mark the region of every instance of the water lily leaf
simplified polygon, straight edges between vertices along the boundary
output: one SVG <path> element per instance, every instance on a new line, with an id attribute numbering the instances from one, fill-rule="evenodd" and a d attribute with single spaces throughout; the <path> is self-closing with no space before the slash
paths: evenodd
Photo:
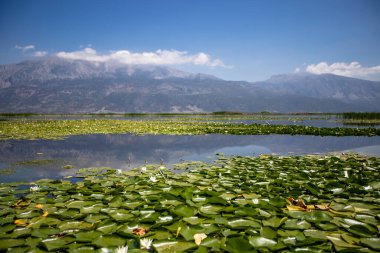
<path id="1" fill-rule="evenodd" d="M 32 235 L 34 237 L 43 238 L 47 238 L 52 235 L 59 234 L 60 232 L 60 230 L 56 228 L 43 227 L 45 228 L 33 229 L 31 236 Z"/>
<path id="2" fill-rule="evenodd" d="M 111 207 L 119 208 L 121 205 L 122 207 L 122 205 L 124 201 L 123 197 L 119 196 L 114 197 L 108 204 Z"/>
<path id="3" fill-rule="evenodd" d="M 338 230 L 338 226 L 332 223 L 315 223 L 315 225 L 318 229 L 319 228 L 323 230 L 330 231 Z"/>
<path id="4" fill-rule="evenodd" d="M 224 208 L 223 206 L 211 205 L 203 205 L 205 206 L 201 206 L 199 210 L 201 213 L 209 215 L 214 215 L 220 213 Z"/>
<path id="5" fill-rule="evenodd" d="M 69 236 L 64 236 L 66 237 L 61 237 L 45 239 L 41 241 L 41 245 L 47 249 L 49 251 L 50 251 L 67 248 L 69 243 L 70 243 L 76 240 L 73 237 Z"/>
<path id="6" fill-rule="evenodd" d="M 131 212 L 123 209 L 119 209 L 117 210 L 112 210 L 108 212 L 109 216 L 113 218 L 115 221 L 120 222 L 128 221 L 129 220 L 133 220 L 135 217 Z"/>
<path id="7" fill-rule="evenodd" d="M 259 228 L 261 227 L 261 224 L 258 222 L 250 220 L 244 219 L 238 219 L 240 218 L 236 219 L 228 220 L 227 225 L 229 227 L 233 229 L 239 229 L 248 227 Z"/>
<path id="8" fill-rule="evenodd" d="M 66 222 L 62 222 L 58 227 L 61 231 L 65 230 L 76 229 L 84 229 L 84 230 L 92 228 L 92 224 L 86 222 L 80 221 L 64 221 Z"/>
<path id="9" fill-rule="evenodd" d="M 97 223 L 101 222 L 101 221 L 109 218 L 109 216 L 104 214 L 91 214 L 87 216 L 86 215 L 85 221 L 91 223 Z"/>
<path id="10" fill-rule="evenodd" d="M 103 235 L 93 240 L 92 243 L 93 244 L 99 247 L 111 247 L 124 246 L 125 242 L 125 239 L 121 237 L 114 235 Z"/>
<path id="11" fill-rule="evenodd" d="M 172 238 L 173 236 L 170 232 L 166 231 L 162 231 L 160 230 L 158 231 L 154 231 L 154 234 L 149 236 L 151 237 L 150 238 L 158 240 L 167 240 Z"/>
<path id="12" fill-rule="evenodd" d="M 380 250 L 380 238 L 362 238 L 360 241 L 361 244 L 365 246 L 367 246 L 374 250 Z"/>
<path id="13" fill-rule="evenodd" d="M 94 203 L 92 202 L 88 202 L 80 200 L 73 200 L 75 201 L 71 201 L 66 204 L 66 207 L 69 208 L 75 209 L 79 209 L 87 205 L 90 205 Z"/>
<path id="14" fill-rule="evenodd" d="M 367 224 L 357 224 L 350 226 L 348 229 L 349 232 L 356 235 L 363 237 L 372 237 L 377 234 L 377 230 L 371 226 Z"/>
<path id="15" fill-rule="evenodd" d="M 135 201 L 137 202 L 129 202 L 127 201 L 123 203 L 122 206 L 123 207 L 127 209 L 129 209 L 133 210 L 142 205 L 144 204 L 141 202 Z"/>
<path id="16" fill-rule="evenodd" d="M 3 234 L 4 234 L 13 230 L 16 226 L 15 224 L 6 224 L 8 225 L 1 226 L 0 229 L 0 235 Z"/>
<path id="17" fill-rule="evenodd" d="M 104 220 L 106 221 L 101 222 L 98 226 L 96 230 L 102 232 L 104 234 L 109 234 L 114 232 L 118 230 L 119 226 L 118 224 L 109 220 Z"/>
<path id="18" fill-rule="evenodd" d="M 92 205 L 88 206 L 84 206 L 80 208 L 80 213 L 90 214 L 94 214 L 99 213 L 99 212 L 103 207 L 104 209 L 104 205 L 100 203 L 99 203 Z"/>
<path id="19" fill-rule="evenodd" d="M 327 236 L 331 233 L 325 232 L 327 231 L 323 231 L 311 229 L 309 230 L 304 230 L 304 235 L 307 237 L 309 237 L 322 240 L 327 240 Z"/>
<path id="20" fill-rule="evenodd" d="M 171 216 L 159 216 L 157 220 L 156 219 L 156 224 L 162 225 L 166 225 L 172 223 L 173 221 L 173 217 Z"/>
<path id="21" fill-rule="evenodd" d="M 260 234 L 261 236 L 266 238 L 273 239 L 277 238 L 277 232 L 273 229 L 270 227 L 262 226 L 260 230 Z"/>
<path id="22" fill-rule="evenodd" d="M 178 216 L 183 217 L 188 217 L 195 216 L 193 215 L 197 212 L 192 208 L 188 206 L 182 205 L 180 206 L 178 206 L 171 211 Z"/>
<path id="23" fill-rule="evenodd" d="M 302 229 L 300 230 L 309 229 L 311 226 L 312 225 L 308 222 L 304 220 L 291 219 L 287 219 L 285 223 L 283 227 L 283 228 L 288 229 Z"/>
<path id="24" fill-rule="evenodd" d="M 179 252 L 183 252 L 190 249 L 197 247 L 197 245 L 196 244 L 192 242 L 172 241 L 163 241 L 161 242 L 153 243 L 153 247 L 157 252 L 158 253 L 168 253 Z"/>
<path id="25" fill-rule="evenodd" d="M 277 207 L 281 208 L 285 206 L 286 202 L 284 198 L 278 197 L 274 197 L 269 200 L 269 204 L 270 204 Z"/>
<path id="26" fill-rule="evenodd" d="M 20 227 L 22 228 L 18 228 L 14 229 L 12 233 L 11 233 L 7 235 L 11 238 L 17 238 L 26 237 L 30 235 L 31 235 L 32 230 L 30 228 L 24 227 Z"/>
<path id="27" fill-rule="evenodd" d="M 80 232 L 75 234 L 76 240 L 79 242 L 91 242 L 95 239 L 102 235 L 102 233 L 98 231 L 88 231 L 84 232 Z"/>
<path id="28" fill-rule="evenodd" d="M 213 248 L 214 250 L 217 249 L 221 248 L 224 243 L 223 242 L 223 241 L 216 238 L 212 238 L 208 237 L 206 239 L 202 240 L 201 245 L 208 248 Z"/>
<path id="29" fill-rule="evenodd" d="M 165 199 L 167 200 L 160 201 L 161 205 L 164 206 L 177 206 L 183 204 L 183 202 L 176 200 L 169 200 Z"/>
<path id="30" fill-rule="evenodd" d="M 3 250 L 10 248 L 16 247 L 19 246 L 23 246 L 25 244 L 25 240 L 23 239 L 0 239 L 0 249 Z"/>
<path id="31" fill-rule="evenodd" d="M 256 248 L 265 247 L 267 247 L 266 248 L 275 246 L 277 243 L 277 241 L 263 237 L 257 236 L 253 237 L 250 237 L 249 239 L 249 243 Z"/>
<path id="32" fill-rule="evenodd" d="M 238 208 L 235 212 L 235 215 L 238 216 L 244 216 L 257 217 L 258 215 L 257 209 L 250 207 L 240 207 L 242 208 Z M 270 217 L 270 214 L 269 215 Z"/>
<path id="33" fill-rule="evenodd" d="M 333 219 L 333 217 L 326 212 L 324 211 L 314 210 L 310 212 L 305 216 L 306 220 L 310 222 L 317 223 L 329 221 Z"/>
<path id="34" fill-rule="evenodd" d="M 339 238 L 330 236 L 327 236 L 326 238 L 331 241 L 334 245 L 334 246 L 338 247 L 349 248 L 359 248 L 359 246 L 350 244 Z"/>
<path id="35" fill-rule="evenodd" d="M 247 239 L 244 237 L 240 236 L 238 237 L 233 237 L 227 238 L 226 243 L 226 247 L 229 252 L 236 253 L 250 253 L 257 252 Z"/>
<path id="36" fill-rule="evenodd" d="M 39 211 L 35 210 L 32 210 L 28 211 L 16 214 L 16 218 L 20 219 L 31 218 L 40 216 L 42 214 Z"/>
<path id="37" fill-rule="evenodd" d="M 220 197 L 216 196 L 212 196 L 212 197 L 207 198 L 207 203 L 214 204 L 228 205 L 228 202 L 224 199 Z"/>
<path id="38" fill-rule="evenodd" d="M 141 216 L 140 218 L 140 222 L 145 222 L 149 223 L 150 222 L 154 222 L 158 219 L 159 215 L 159 213 L 158 213 L 153 210 L 141 210 L 140 212 Z"/>
<path id="39" fill-rule="evenodd" d="M 190 216 L 192 217 L 187 217 L 183 218 L 183 222 L 184 221 L 192 225 L 196 225 L 201 223 L 205 220 L 196 216 Z"/>
<path id="40" fill-rule="evenodd" d="M 283 223 L 285 223 L 288 218 L 286 217 L 278 218 L 280 217 L 275 216 L 267 220 L 264 220 L 262 221 L 264 226 L 268 226 L 276 228 L 280 227 Z"/>
<path id="41" fill-rule="evenodd" d="M 95 251 L 94 247 L 88 246 L 82 246 L 84 247 L 80 247 L 70 250 L 69 249 L 69 253 L 91 253 L 95 252 Z"/>
<path id="42" fill-rule="evenodd" d="M 186 241 L 193 241 L 194 239 L 194 235 L 198 233 L 202 233 L 204 231 L 202 227 L 196 226 L 185 226 L 187 227 L 182 227 L 179 233 Z"/>
<path id="43" fill-rule="evenodd" d="M 61 223 L 61 220 L 54 218 L 48 217 L 44 217 L 40 216 L 42 217 L 37 217 L 31 220 L 28 226 L 28 227 L 35 228 L 33 229 L 38 228 L 42 226 L 55 226 Z"/>

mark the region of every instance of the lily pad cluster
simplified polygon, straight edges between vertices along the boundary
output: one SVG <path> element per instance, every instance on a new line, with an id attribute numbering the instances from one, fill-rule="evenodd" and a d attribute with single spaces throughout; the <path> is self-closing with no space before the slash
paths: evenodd
<path id="1" fill-rule="evenodd" d="M 122 171 L 109 168 L 85 169 L 79 170 L 76 180 L 40 180 L 31 184 L 21 183 L 0 183 L 0 252 L 120 252 L 132 252 L 240 252 L 380 252 L 380 159 L 360 157 L 355 155 L 327 156 L 278 156 L 264 155 L 259 157 L 221 157 L 213 163 L 192 162 L 178 164 L 172 170 L 160 165 L 149 165 L 129 171 Z"/>
<path id="2" fill-rule="evenodd" d="M 251 135 L 281 134 L 300 135 L 333 136 L 376 136 L 380 135 L 380 128 L 350 128 L 336 127 L 332 128 L 292 125 L 243 124 L 241 123 L 231 123 L 208 121 L 160 120 L 127 120 L 105 119 L 85 119 L 77 120 L 73 120 L 21 120 L 0 122 L 0 140 L 17 139 L 62 139 L 68 136 L 74 135 L 93 134 L 124 134 L 129 133 L 142 135 L 151 134 L 178 135 L 193 135 L 216 134 Z"/>

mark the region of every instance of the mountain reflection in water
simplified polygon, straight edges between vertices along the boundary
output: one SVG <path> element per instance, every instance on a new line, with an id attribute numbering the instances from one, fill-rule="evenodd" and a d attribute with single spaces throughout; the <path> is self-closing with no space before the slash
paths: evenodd
<path id="1" fill-rule="evenodd" d="M 220 135 L 186 136 L 161 136 L 155 135 L 137 136 L 127 134 L 123 135 L 95 135 L 73 136 L 61 141 L 47 140 L 14 140 L 0 141 L 0 182 L 21 181 L 31 181 L 43 178 L 60 178 L 66 175 L 73 175 L 76 169 L 87 167 L 111 167 L 121 169 L 129 169 L 149 163 L 170 165 L 185 160 L 211 161 L 216 159 L 215 153 L 223 153 L 227 155 L 237 155 L 248 156 L 272 153 L 283 155 L 290 155 L 318 153 L 354 151 L 372 156 L 380 156 L 380 137 L 330 137 L 308 136 L 273 135 L 252 136 Z"/>

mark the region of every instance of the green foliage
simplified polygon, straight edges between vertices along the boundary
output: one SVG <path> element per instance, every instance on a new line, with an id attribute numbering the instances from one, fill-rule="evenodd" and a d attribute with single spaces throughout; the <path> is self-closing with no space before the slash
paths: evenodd
<path id="1" fill-rule="evenodd" d="M 131 133 L 141 135 L 151 134 L 178 135 L 228 134 L 239 135 L 255 135 L 278 134 L 303 135 L 334 136 L 373 136 L 380 135 L 380 129 L 372 128 L 322 128 L 306 126 L 292 125 L 271 125 L 249 124 L 238 124 L 208 121 L 202 122 L 203 121 L 159 120 L 142 120 L 144 121 L 132 120 L 100 119 L 84 119 L 80 120 L 49 120 L 23 121 L 0 121 L 0 139 L 4 140 L 9 139 L 62 139 L 68 136 L 74 135 L 93 134 L 120 134 Z"/>
<path id="2" fill-rule="evenodd" d="M 368 158 L 355 155 L 329 156 L 277 156 L 263 155 L 259 157 L 220 157 L 215 163 L 182 163 L 173 168 L 189 168 L 186 172 L 178 174 L 157 165 L 146 165 L 146 170 L 135 169 L 122 172 L 109 168 L 82 169 L 78 174 L 79 180 L 70 181 L 45 179 L 34 182 L 31 186 L 38 185 L 38 189 L 25 190 L 25 183 L 0 183 L 0 250 L 12 252 L 43 252 L 48 251 L 71 252 L 115 252 L 117 247 L 128 246 L 130 252 L 296 252 L 371 252 L 379 250 L 380 184 L 380 158 Z M 140 249 L 147 239 L 153 240 L 149 250 Z M 201 234 L 203 239 L 197 243 L 194 239 Z"/>

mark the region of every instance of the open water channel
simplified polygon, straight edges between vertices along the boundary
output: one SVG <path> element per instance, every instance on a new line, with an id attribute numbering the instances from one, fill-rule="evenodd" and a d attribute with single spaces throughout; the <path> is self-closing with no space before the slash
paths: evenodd
<path id="1" fill-rule="evenodd" d="M 370 156 L 380 156 L 380 136 L 370 137 L 329 137 L 311 136 L 271 135 L 252 136 L 218 135 L 182 136 L 154 135 L 138 136 L 127 134 L 121 135 L 93 135 L 71 136 L 64 140 L 12 140 L 0 141 L 0 182 L 27 181 L 32 181 L 44 178 L 61 178 L 68 175 L 74 175 L 77 169 L 88 167 L 109 167 L 126 170 L 146 164 L 163 164 L 167 166 L 184 161 L 211 161 L 217 158 L 216 154 L 251 156 L 263 154 L 296 155 L 337 152 L 347 152 L 351 151 Z"/>

